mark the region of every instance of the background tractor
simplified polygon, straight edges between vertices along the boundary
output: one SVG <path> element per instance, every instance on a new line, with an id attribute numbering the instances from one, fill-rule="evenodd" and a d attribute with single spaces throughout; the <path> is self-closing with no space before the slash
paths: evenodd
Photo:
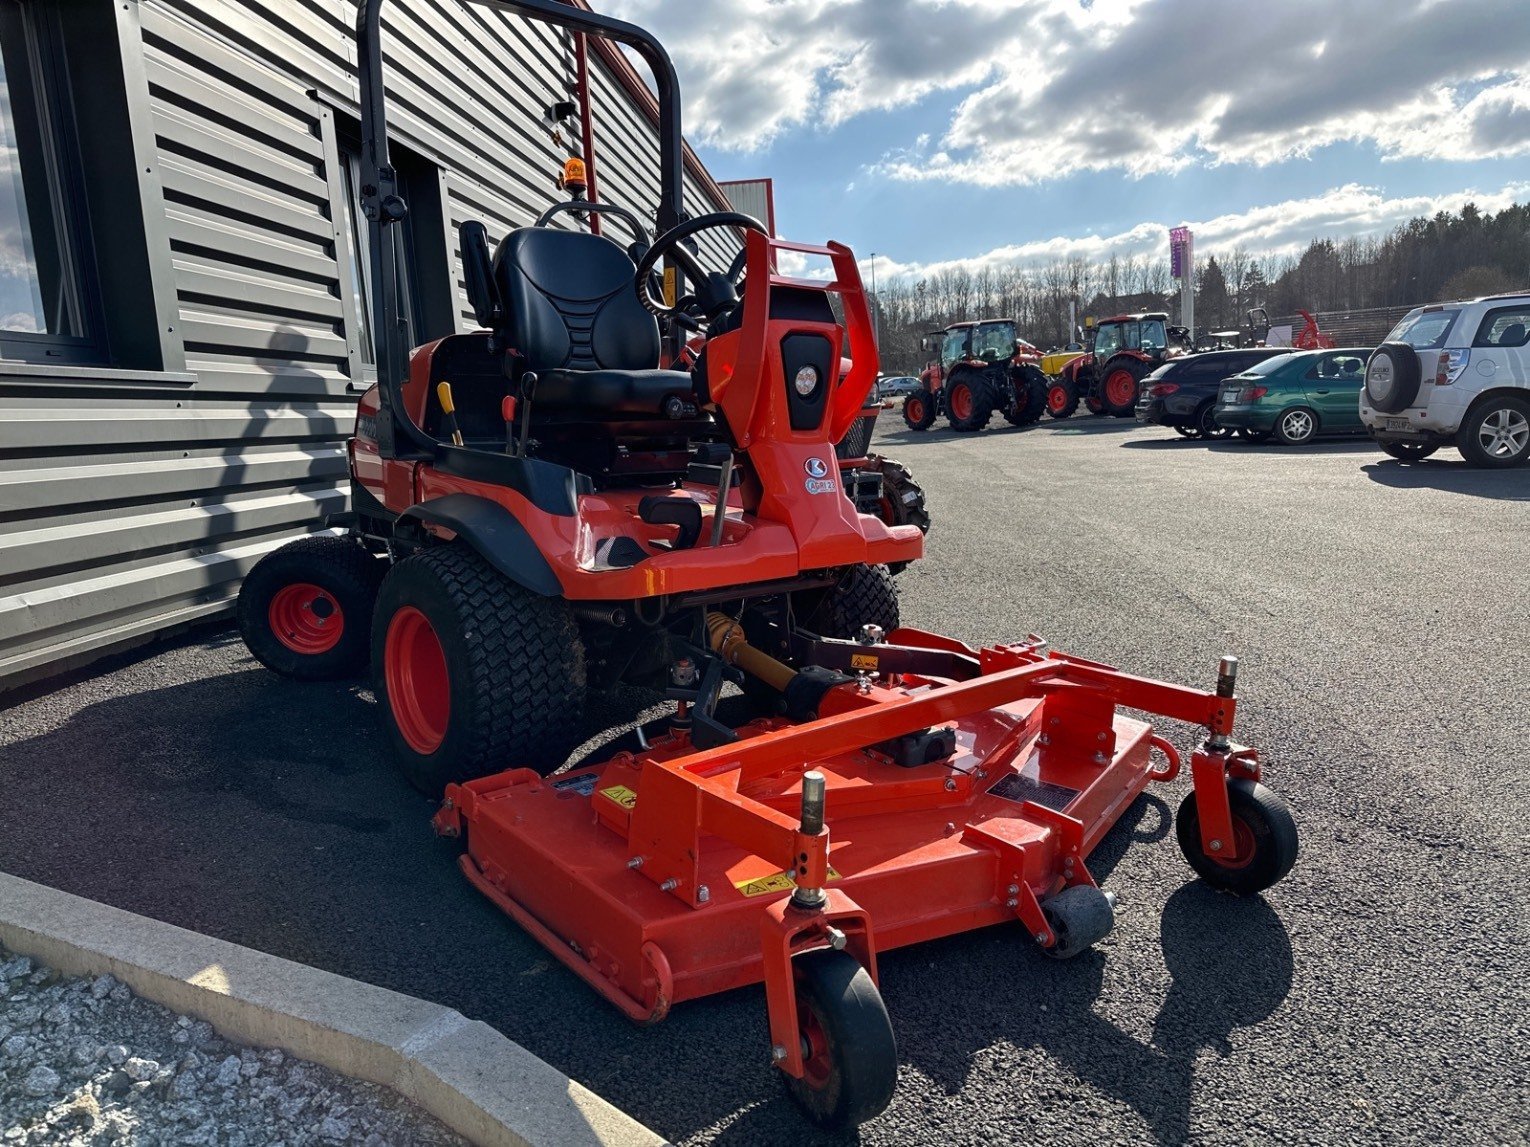
<path id="1" fill-rule="evenodd" d="M 920 348 L 937 353 L 920 376 L 920 388 L 905 398 L 902 417 L 912 430 L 926 430 L 944 413 L 954 431 L 969 432 L 983 429 L 997 410 L 1011 425 L 1022 426 L 1037 422 L 1045 411 L 1048 381 L 1040 366 L 1040 351 L 1017 335 L 1013 320 L 985 320 L 956 324 L 923 337 Z"/>
<path id="2" fill-rule="evenodd" d="M 1188 351 L 1186 329 L 1168 326 L 1168 315 L 1160 312 L 1112 316 L 1093 325 L 1091 350 L 1067 363 L 1050 382 L 1046 396 L 1046 412 L 1055 419 L 1072 416 L 1082 400 L 1092 413 L 1103 413 L 1118 417 L 1131 417 L 1136 405 L 1139 381 L 1159 365 Z"/>

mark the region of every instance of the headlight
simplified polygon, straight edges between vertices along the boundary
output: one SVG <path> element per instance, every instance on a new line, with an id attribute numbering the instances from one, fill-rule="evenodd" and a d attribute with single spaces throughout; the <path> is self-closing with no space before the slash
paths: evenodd
<path id="1" fill-rule="evenodd" d="M 800 367 L 793 382 L 798 394 L 805 398 L 812 394 L 818 385 L 820 378 L 817 368 L 811 365 Z"/>

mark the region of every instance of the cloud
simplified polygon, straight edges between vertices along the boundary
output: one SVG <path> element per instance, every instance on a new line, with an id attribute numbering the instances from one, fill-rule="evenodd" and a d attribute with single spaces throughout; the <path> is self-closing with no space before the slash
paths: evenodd
<path id="1" fill-rule="evenodd" d="M 780 133 L 802 127 L 837 127 L 873 111 L 895 109 L 944 93 L 953 103 L 946 132 L 888 155 L 873 170 L 900 180 L 957 179 L 989 185 L 1034 183 L 1081 171 L 1119 171 L 1135 177 L 1197 164 L 1271 164 L 1345 141 L 1369 145 L 1385 158 L 1481 159 L 1530 153 L 1530 27 L 1522 0 L 1287 0 L 1258 7 L 1232 0 L 693 0 L 683 5 L 660 0 L 611 0 L 603 9 L 653 28 L 672 50 L 687 95 L 691 135 L 713 148 L 749 152 L 768 146 Z"/>
<path id="2" fill-rule="evenodd" d="M 1382 234 L 1416 216 L 1432 216 L 1439 211 L 1456 211 L 1469 202 L 1486 212 L 1496 212 L 1530 195 L 1530 183 L 1517 183 L 1489 193 L 1467 191 L 1434 196 L 1385 197 L 1379 189 L 1355 183 L 1332 189 L 1318 196 L 1275 203 L 1199 221 L 1184 221 L 1193 229 L 1198 256 L 1241 248 L 1260 256 L 1297 254 L 1314 239 L 1338 239 Z M 924 263 L 899 261 L 885 256 L 876 260 L 878 278 L 917 278 L 962 267 L 972 270 L 981 266 L 1033 268 L 1058 260 L 1079 257 L 1091 260 L 1109 259 L 1110 255 L 1167 258 L 1168 226 L 1155 222 L 1145 222 L 1116 235 L 1061 236 L 999 247 L 962 258 Z"/>

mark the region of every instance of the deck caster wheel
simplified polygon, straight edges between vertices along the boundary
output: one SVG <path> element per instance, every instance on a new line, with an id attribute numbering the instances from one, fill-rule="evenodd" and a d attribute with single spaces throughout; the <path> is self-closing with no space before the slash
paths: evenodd
<path id="1" fill-rule="evenodd" d="M 789 1091 L 812 1122 L 831 1131 L 848 1131 L 880 1114 L 891 1101 L 897 1078 L 897 1046 L 883 1000 L 868 972 L 850 955 L 844 951 L 825 950 L 808 953 L 794 960 L 799 1028 L 804 1062 L 804 1077 L 787 1079 Z"/>
<path id="2" fill-rule="evenodd" d="M 1114 925 L 1114 895 L 1089 885 L 1075 885 L 1052 897 L 1042 904 L 1043 912 L 1056 937 L 1055 945 L 1042 949 L 1049 957 L 1060 960 L 1079 955 L 1108 934 Z"/>
<path id="3" fill-rule="evenodd" d="M 1189 794 L 1179 808 L 1176 820 L 1177 841 L 1188 863 L 1207 884 L 1240 895 L 1252 895 L 1267 889 L 1289 874 L 1299 852 L 1298 832 L 1288 806 L 1281 797 L 1258 782 L 1238 778 L 1228 785 L 1237 860 L 1229 862 L 1203 850 L 1198 809 L 1194 792 Z"/>

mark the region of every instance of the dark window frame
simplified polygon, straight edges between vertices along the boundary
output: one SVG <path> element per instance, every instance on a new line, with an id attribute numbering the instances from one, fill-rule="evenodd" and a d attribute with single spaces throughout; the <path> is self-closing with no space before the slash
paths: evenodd
<path id="1" fill-rule="evenodd" d="M 1520 349 L 1530 344 L 1530 321 L 1525 322 L 1526 332 L 1519 342 L 1509 343 L 1486 341 L 1497 318 L 1510 313 L 1524 313 L 1530 319 L 1530 304 L 1520 303 L 1513 305 L 1494 308 L 1484 313 L 1471 345 L 1475 349 Z"/>
<path id="2" fill-rule="evenodd" d="M 60 365 L 108 365 L 109 353 L 104 327 L 100 280 L 95 262 L 79 128 L 75 118 L 73 91 L 66 54 L 64 29 L 58 10 L 13 0 L 0 0 L 20 22 L 28 58 L 29 99 L 34 101 L 39 129 L 42 133 L 42 171 L 23 172 L 22 178 L 42 180 L 52 207 L 49 224 L 55 228 L 63 290 L 68 290 L 82 333 L 76 335 L 0 330 L 0 355 L 9 360 Z"/>

